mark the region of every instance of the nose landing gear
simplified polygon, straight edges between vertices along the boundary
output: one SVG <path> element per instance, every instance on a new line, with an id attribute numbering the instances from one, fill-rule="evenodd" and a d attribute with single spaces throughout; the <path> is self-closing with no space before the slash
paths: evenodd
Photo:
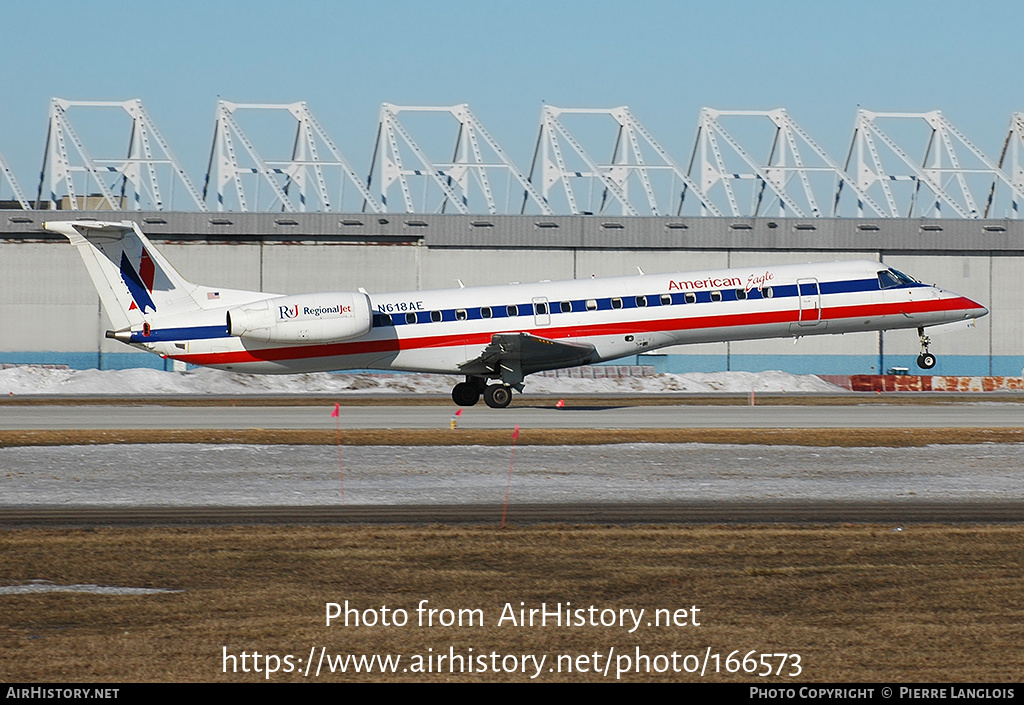
<path id="1" fill-rule="evenodd" d="M 919 338 L 921 345 L 921 352 L 917 359 L 917 364 L 919 368 L 927 370 L 933 368 L 936 363 L 936 356 L 930 353 L 929 348 L 931 341 L 930 337 L 925 335 L 923 327 L 918 328 Z"/>

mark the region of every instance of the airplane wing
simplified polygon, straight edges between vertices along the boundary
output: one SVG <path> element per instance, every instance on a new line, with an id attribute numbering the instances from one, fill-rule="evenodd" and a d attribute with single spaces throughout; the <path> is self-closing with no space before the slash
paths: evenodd
<path id="1" fill-rule="evenodd" d="M 470 375 L 486 375 L 499 373 L 503 382 L 514 386 L 521 383 L 524 375 L 544 370 L 576 366 L 594 361 L 595 348 L 592 344 L 557 341 L 524 333 L 502 333 L 493 335 L 490 343 L 478 357 L 460 365 L 460 370 Z"/>

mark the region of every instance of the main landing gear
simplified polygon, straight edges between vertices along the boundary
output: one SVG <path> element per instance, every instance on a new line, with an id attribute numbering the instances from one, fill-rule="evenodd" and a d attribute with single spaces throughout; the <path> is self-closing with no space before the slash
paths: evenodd
<path id="1" fill-rule="evenodd" d="M 510 405 L 512 397 L 512 388 L 503 384 L 491 384 L 486 387 L 483 394 L 485 402 L 490 408 L 505 408 Z"/>
<path id="2" fill-rule="evenodd" d="M 472 406 L 477 404 L 482 394 L 486 404 L 492 408 L 505 408 L 510 405 L 512 398 L 512 387 L 500 383 L 488 385 L 484 378 L 474 377 L 467 377 L 467 381 L 456 384 L 452 391 L 452 399 L 458 406 Z"/>
<path id="3" fill-rule="evenodd" d="M 473 406 L 480 400 L 481 391 L 477 385 L 471 382 L 464 382 L 454 385 L 452 392 L 452 398 L 455 403 L 460 406 Z"/>
<path id="4" fill-rule="evenodd" d="M 925 335 L 923 326 L 918 330 L 921 347 L 921 352 L 917 359 L 917 364 L 919 368 L 927 370 L 933 368 L 936 363 L 936 357 L 928 351 L 931 342 L 930 337 Z"/>

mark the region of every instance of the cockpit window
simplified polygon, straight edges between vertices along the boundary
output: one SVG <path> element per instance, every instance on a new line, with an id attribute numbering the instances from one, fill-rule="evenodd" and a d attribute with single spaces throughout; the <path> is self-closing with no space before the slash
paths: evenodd
<path id="1" fill-rule="evenodd" d="M 917 284 L 917 281 L 897 270 L 890 269 L 877 272 L 880 288 L 884 289 Z"/>
<path id="2" fill-rule="evenodd" d="M 905 274 L 895 269 L 890 268 L 877 273 L 880 287 L 882 289 L 893 288 L 903 286 L 910 286 L 919 283 L 914 279 Z"/>
<path id="3" fill-rule="evenodd" d="M 889 271 L 893 274 L 899 279 L 901 284 L 908 285 L 912 284 L 921 283 L 919 281 L 897 270 L 890 268 Z"/>
<path id="4" fill-rule="evenodd" d="M 896 287 L 900 285 L 899 281 L 888 269 L 877 273 L 880 288 L 884 289 Z"/>

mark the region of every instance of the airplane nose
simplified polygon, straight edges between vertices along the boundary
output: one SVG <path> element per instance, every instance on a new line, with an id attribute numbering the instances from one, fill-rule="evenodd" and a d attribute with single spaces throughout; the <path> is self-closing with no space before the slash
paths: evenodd
<path id="1" fill-rule="evenodd" d="M 986 307 L 970 299 L 965 297 L 965 299 L 969 306 L 970 314 L 972 317 L 979 318 L 988 315 L 989 311 Z"/>
<path id="2" fill-rule="evenodd" d="M 941 298 L 953 297 L 956 301 L 956 310 L 964 312 L 966 318 L 980 318 L 988 315 L 989 311 L 986 307 L 970 298 L 938 287 L 933 287 L 933 291 Z"/>

